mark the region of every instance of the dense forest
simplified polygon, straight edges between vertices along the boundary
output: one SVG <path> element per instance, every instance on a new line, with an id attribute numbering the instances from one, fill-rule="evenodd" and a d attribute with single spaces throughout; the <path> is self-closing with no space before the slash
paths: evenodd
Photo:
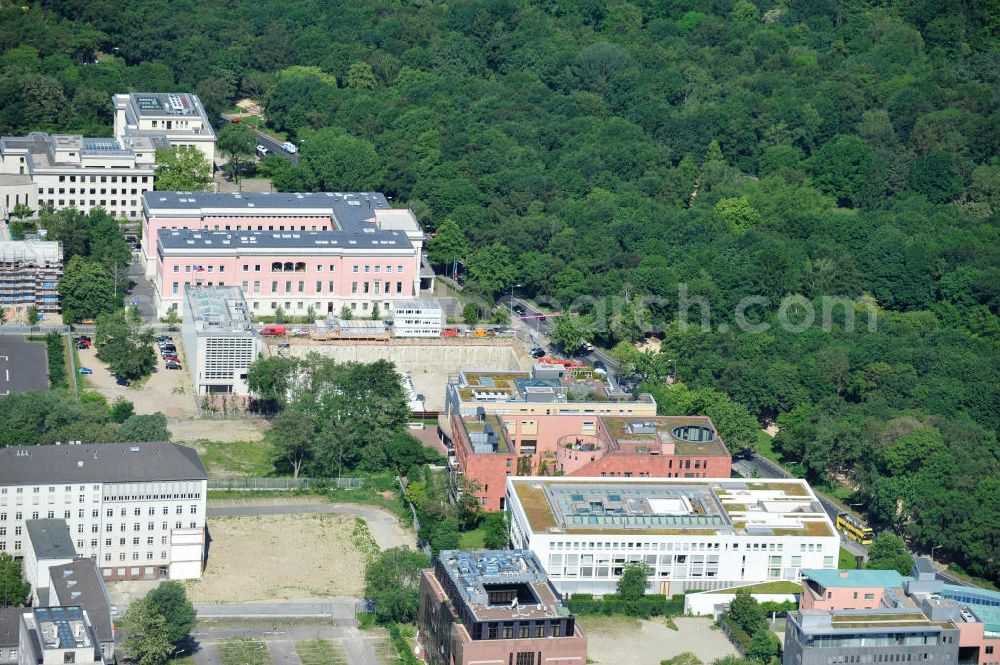
<path id="1" fill-rule="evenodd" d="M 440 231 L 431 259 L 443 266 L 458 260 L 468 268 L 469 286 L 491 296 L 518 283 L 519 292 L 567 309 L 584 296 L 625 301 L 624 314 L 603 317 L 591 335 L 608 346 L 642 336 L 633 320 L 642 318 L 662 332 L 664 358 L 688 388 L 721 390 L 762 424 L 777 422 L 776 452 L 813 482 L 845 484 L 878 528 L 896 528 L 920 551 L 942 544 L 937 553 L 977 575 L 1000 580 L 1000 468 L 996 432 L 1000 419 L 1000 232 L 1000 16 L 996 4 L 971 0 L 630 0 L 226 0 L 56 0 L 0 9 L 0 133 L 38 129 L 109 132 L 112 91 L 180 88 L 197 92 L 213 113 L 246 96 L 264 102 L 269 126 L 301 144 L 300 166 L 269 159 L 264 167 L 280 189 L 378 189 L 413 207 L 429 232 Z M 753 333 L 730 325 L 742 298 L 762 295 L 746 313 L 756 322 L 777 322 L 781 299 L 800 293 L 799 307 L 833 295 L 862 301 L 854 329 L 839 315 L 830 329 L 780 326 Z M 712 326 L 681 328 L 675 320 L 681 292 L 711 307 Z M 600 303 L 577 304 L 583 314 L 596 314 Z"/>

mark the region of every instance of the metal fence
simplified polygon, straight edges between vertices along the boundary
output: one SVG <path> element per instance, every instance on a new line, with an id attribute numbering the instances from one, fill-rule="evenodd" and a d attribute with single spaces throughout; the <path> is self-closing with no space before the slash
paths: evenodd
<path id="1" fill-rule="evenodd" d="M 297 479 L 287 478 L 273 478 L 238 476 L 239 477 L 213 478 L 208 479 L 208 490 L 241 491 L 288 491 L 302 489 L 317 489 L 325 487 L 343 489 L 359 489 L 365 486 L 365 478 L 307 478 L 301 477 Z"/>

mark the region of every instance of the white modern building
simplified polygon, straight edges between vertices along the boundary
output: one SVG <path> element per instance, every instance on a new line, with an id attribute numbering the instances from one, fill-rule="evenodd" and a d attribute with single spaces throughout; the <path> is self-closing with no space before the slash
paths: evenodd
<path id="1" fill-rule="evenodd" d="M 440 337 L 444 319 L 442 307 L 436 300 L 425 299 L 423 300 L 401 301 L 394 302 L 391 313 L 392 323 L 392 333 L 394 337 Z"/>
<path id="2" fill-rule="evenodd" d="M 48 592 L 52 584 L 50 569 L 69 563 L 77 558 L 77 553 L 70 535 L 68 525 L 64 519 L 36 519 L 26 521 L 25 528 L 29 541 L 23 557 L 23 575 L 32 588 L 32 602 L 33 606 L 48 605 Z"/>
<path id="3" fill-rule="evenodd" d="M 115 118 L 114 135 L 120 139 L 126 138 L 130 139 L 141 138 L 165 139 L 173 147 L 190 147 L 199 149 L 210 164 L 214 164 L 216 135 L 200 99 L 195 95 L 187 93 L 143 93 L 114 94 Z"/>
<path id="4" fill-rule="evenodd" d="M 66 522 L 77 555 L 95 560 L 105 580 L 144 579 L 187 579 L 200 577 L 204 553 L 207 475 L 195 449 L 170 443 L 70 444 L 0 448 L 0 550 L 17 557 L 25 556 L 30 548 L 27 523 L 32 520 L 62 519 Z"/>
<path id="5" fill-rule="evenodd" d="M 191 147 L 199 150 L 212 165 L 214 160 L 216 135 L 198 96 L 187 93 L 131 93 L 114 95 L 115 117 L 113 137 L 85 137 L 78 135 L 35 132 L 23 137 L 9 136 L 0 137 L 0 220 L 8 219 L 18 202 L 37 212 L 42 205 L 50 205 L 57 209 L 72 207 L 85 213 L 100 206 L 119 219 L 137 220 L 142 216 L 142 193 L 153 190 L 156 149 L 168 147 Z"/>
<path id="6" fill-rule="evenodd" d="M 165 140 L 142 136 L 122 138 L 88 138 L 78 135 L 52 135 L 42 132 L 34 132 L 25 137 L 0 136 L 0 219 L 7 219 L 18 203 L 25 204 L 36 213 L 42 205 L 48 204 L 57 209 L 72 207 L 86 213 L 97 207 L 101 207 L 117 218 L 139 220 L 142 209 L 142 193 L 153 189 L 156 148 L 168 146 Z"/>
<path id="7" fill-rule="evenodd" d="M 513 548 L 533 549 L 560 593 L 613 594 L 625 564 L 644 561 L 649 571 L 650 592 L 672 595 L 692 590 L 710 590 L 778 580 L 799 581 L 802 568 L 834 569 L 838 564 L 839 542 L 834 526 L 806 482 L 799 480 L 683 479 L 536 477 L 508 476 L 506 488 Z"/>
<path id="8" fill-rule="evenodd" d="M 182 331 L 188 364 L 196 394 L 201 395 L 232 394 L 245 395 L 249 392 L 246 381 L 248 368 L 263 350 L 259 335 L 253 327 L 250 313 L 241 288 L 236 286 L 216 286 L 212 287 L 188 287 L 185 292 Z"/>

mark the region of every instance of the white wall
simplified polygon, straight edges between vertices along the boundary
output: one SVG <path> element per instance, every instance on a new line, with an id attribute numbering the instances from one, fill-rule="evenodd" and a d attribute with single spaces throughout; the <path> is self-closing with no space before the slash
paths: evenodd
<path id="1" fill-rule="evenodd" d="M 686 595 L 684 613 L 695 615 L 710 615 L 717 620 L 718 614 L 716 610 L 719 606 L 731 603 L 737 594 L 734 593 L 700 592 Z M 797 602 L 797 594 L 751 594 L 759 602 Z"/>

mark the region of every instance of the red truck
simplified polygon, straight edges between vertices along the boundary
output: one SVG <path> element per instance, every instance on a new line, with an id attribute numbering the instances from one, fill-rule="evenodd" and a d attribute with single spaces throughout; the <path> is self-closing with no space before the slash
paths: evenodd
<path id="1" fill-rule="evenodd" d="M 442 337 L 458 337 L 458 330 L 454 328 L 444 328 L 441 333 Z"/>
<path id="2" fill-rule="evenodd" d="M 286 325 L 265 325 L 260 331 L 261 336 L 284 336 L 286 333 Z"/>

